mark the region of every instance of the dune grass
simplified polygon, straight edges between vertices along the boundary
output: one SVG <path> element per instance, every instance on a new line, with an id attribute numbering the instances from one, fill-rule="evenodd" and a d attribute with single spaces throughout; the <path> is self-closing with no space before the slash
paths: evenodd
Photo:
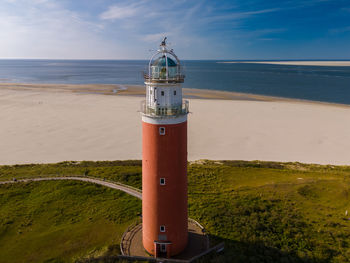
<path id="1" fill-rule="evenodd" d="M 141 209 L 141 201 L 122 192 L 97 185 L 87 183 L 71 181 L 47 181 L 4 185 L 0 186 L 0 262 L 73 262 L 78 259 L 107 254 L 113 249 L 114 253 L 119 253 L 119 245 L 121 236 L 129 224 L 136 218 Z"/>
<path id="2" fill-rule="evenodd" d="M 10 166 L 6 165 L 0 166 L 0 181 L 10 180 L 14 178 L 21 179 L 25 178 L 38 177 L 63 176 L 90 176 L 103 179 L 104 178 L 118 182 L 122 182 L 129 185 L 140 188 L 141 186 L 141 176 L 142 172 L 141 167 L 141 161 L 109 161 L 99 162 L 83 161 L 81 162 L 69 161 L 53 164 L 36 164 L 16 165 Z"/>
<path id="3" fill-rule="evenodd" d="M 189 216 L 203 224 L 210 236 L 213 243 L 225 241 L 225 249 L 222 253 L 204 258 L 202 262 L 344 262 L 350 261 L 350 166 L 328 166 L 294 163 L 227 161 L 202 161 L 188 164 L 189 197 Z M 0 166 L 0 180 L 7 180 L 13 178 L 26 178 L 36 176 L 87 175 L 121 182 L 141 188 L 141 161 L 136 161 L 114 162 L 66 162 L 57 164 L 8 166 Z M 96 231 L 100 228 L 105 229 L 108 221 L 114 224 L 115 230 L 111 227 L 111 232 L 120 233 L 136 215 L 140 210 L 140 201 L 121 202 L 123 209 L 115 210 L 111 203 L 117 203 L 127 197 L 116 191 L 121 197 L 111 201 L 105 193 L 92 195 L 87 190 L 85 195 L 73 196 L 69 208 L 76 198 L 82 202 L 90 198 L 92 202 L 77 206 L 83 215 L 80 222 L 88 222 L 90 208 L 99 209 L 97 215 L 104 215 L 93 220 Z M 47 235 L 39 235 L 40 231 L 33 232 L 32 238 L 39 236 L 43 243 L 57 252 L 50 254 L 51 258 L 74 259 L 92 251 L 106 250 L 109 244 L 117 244 L 101 229 L 101 242 L 91 243 L 80 250 L 66 255 L 58 252 L 63 239 Z M 26 209 L 21 209 L 16 212 L 12 223 L 7 224 L 3 219 L 0 224 L 13 230 L 0 232 L 0 250 L 2 250 L 4 237 L 16 248 L 23 248 L 14 240 L 28 232 L 21 230 L 20 224 L 26 225 L 28 215 L 37 216 L 43 213 L 23 213 Z M 69 219 L 74 221 L 75 215 L 73 209 L 66 213 L 65 220 L 60 223 L 62 227 L 67 227 L 70 237 L 66 236 L 66 242 L 79 243 L 88 232 L 84 232 L 83 226 L 72 229 Z M 5 193 L 11 193 L 11 188 L 16 186 L 1 186 L 0 200 L 2 213 L 2 205 L 11 202 L 8 206 L 11 211 L 21 200 L 20 195 L 4 199 Z M 57 210 L 49 208 L 61 203 L 62 197 L 56 202 L 48 202 L 45 214 L 54 229 Z M 45 205 L 39 201 L 46 195 L 44 191 L 29 191 L 37 194 L 38 202 L 35 198 L 30 202 L 34 207 L 37 203 Z M 40 184 L 28 184 L 17 190 L 25 196 L 29 194 L 24 190 Z M 73 182 L 70 192 L 71 194 L 82 183 Z M 96 199 L 100 201 L 99 206 L 95 207 Z M 55 185 L 51 181 L 42 184 Z M 51 230 L 50 234 L 54 235 L 55 231 Z M 104 187 L 90 186 L 99 189 Z M 128 208 L 135 209 L 130 212 Z M 345 214 L 349 209 L 349 215 Z"/>
<path id="4" fill-rule="evenodd" d="M 346 262 L 350 259 L 349 239 L 350 235 L 350 214 L 346 216 L 345 211 L 350 209 L 349 197 L 350 185 L 350 167 L 321 166 L 315 165 L 248 162 L 208 162 L 200 164 L 194 164 L 189 167 L 189 212 L 192 217 L 204 224 L 214 240 L 226 242 L 225 252 L 221 255 L 205 259 L 217 262 Z"/>

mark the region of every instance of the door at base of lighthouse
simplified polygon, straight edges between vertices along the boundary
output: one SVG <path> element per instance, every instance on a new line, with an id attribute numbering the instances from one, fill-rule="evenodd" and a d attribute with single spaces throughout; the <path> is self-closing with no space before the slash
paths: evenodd
<path id="1" fill-rule="evenodd" d="M 169 250 L 168 252 L 169 248 L 169 243 L 165 243 L 155 242 L 155 246 L 156 254 L 155 256 L 161 258 L 165 258 L 169 256 Z"/>
<path id="2" fill-rule="evenodd" d="M 160 252 L 162 253 L 166 253 L 167 252 L 166 248 L 166 244 L 160 244 Z"/>

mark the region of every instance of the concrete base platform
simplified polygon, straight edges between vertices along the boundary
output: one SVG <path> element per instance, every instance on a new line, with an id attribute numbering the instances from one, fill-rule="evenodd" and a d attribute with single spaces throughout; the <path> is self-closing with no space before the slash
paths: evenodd
<path id="1" fill-rule="evenodd" d="M 185 250 L 172 258 L 175 259 L 188 260 L 208 250 L 209 248 L 209 240 L 208 235 L 206 235 L 203 228 L 200 224 L 193 220 L 189 218 L 188 225 L 188 235 L 189 237 L 188 244 Z M 142 223 L 137 225 L 129 228 L 124 234 L 121 241 L 121 246 L 122 254 L 126 256 L 152 257 L 143 247 L 142 240 Z"/>

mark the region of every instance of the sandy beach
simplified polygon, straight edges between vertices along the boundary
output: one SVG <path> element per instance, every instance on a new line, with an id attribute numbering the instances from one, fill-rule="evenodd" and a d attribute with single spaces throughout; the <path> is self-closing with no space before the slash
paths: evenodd
<path id="1" fill-rule="evenodd" d="M 228 61 L 226 62 L 217 62 L 220 63 L 246 63 L 265 64 L 286 65 L 306 66 L 350 66 L 350 61 Z"/>
<path id="2" fill-rule="evenodd" d="M 125 90 L 113 91 L 118 85 L 113 87 L 109 85 L 99 86 L 90 85 L 89 89 L 80 85 L 56 85 L 56 88 L 30 84 L 26 88 L 18 84 L 1 84 L 0 89 L 0 164 L 47 163 L 69 160 L 110 160 L 141 159 L 141 118 L 138 111 L 143 89 L 136 87 Z M 186 96 L 190 98 L 189 133 L 188 160 L 208 159 L 290 161 L 325 164 L 350 164 L 350 106 L 306 102 L 235 93 L 186 90 Z M 102 94 L 115 94 L 110 97 Z"/>
<path id="3" fill-rule="evenodd" d="M 50 92 L 64 92 L 80 94 L 112 95 L 145 97 L 145 86 L 141 85 L 131 85 L 109 84 L 37 84 L 15 83 L 0 83 L 0 89 L 7 89 L 21 91 Z M 243 93 L 200 89 L 188 89 L 184 88 L 183 93 L 185 98 L 194 99 L 207 99 L 240 100 L 248 100 L 269 101 L 277 99 L 280 100 L 288 100 L 290 99 L 267 96 Z"/>

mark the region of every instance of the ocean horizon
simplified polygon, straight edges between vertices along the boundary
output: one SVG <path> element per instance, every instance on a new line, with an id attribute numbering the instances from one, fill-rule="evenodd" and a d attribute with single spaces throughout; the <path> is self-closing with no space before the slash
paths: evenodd
<path id="1" fill-rule="evenodd" d="M 190 88 L 228 91 L 315 101 L 350 104 L 350 67 L 342 66 L 311 66 L 244 63 L 219 63 L 224 61 L 245 62 L 256 62 L 269 61 L 273 62 L 284 61 L 336 61 L 334 60 L 183 60 L 182 64 L 186 78 L 183 87 Z M 18 59 L 0 59 L 0 83 L 77 84 L 112 84 L 143 85 L 143 72 L 147 71 L 148 60 L 102 60 Z M 350 61 L 348 60 L 335 60 L 339 61 Z"/>

